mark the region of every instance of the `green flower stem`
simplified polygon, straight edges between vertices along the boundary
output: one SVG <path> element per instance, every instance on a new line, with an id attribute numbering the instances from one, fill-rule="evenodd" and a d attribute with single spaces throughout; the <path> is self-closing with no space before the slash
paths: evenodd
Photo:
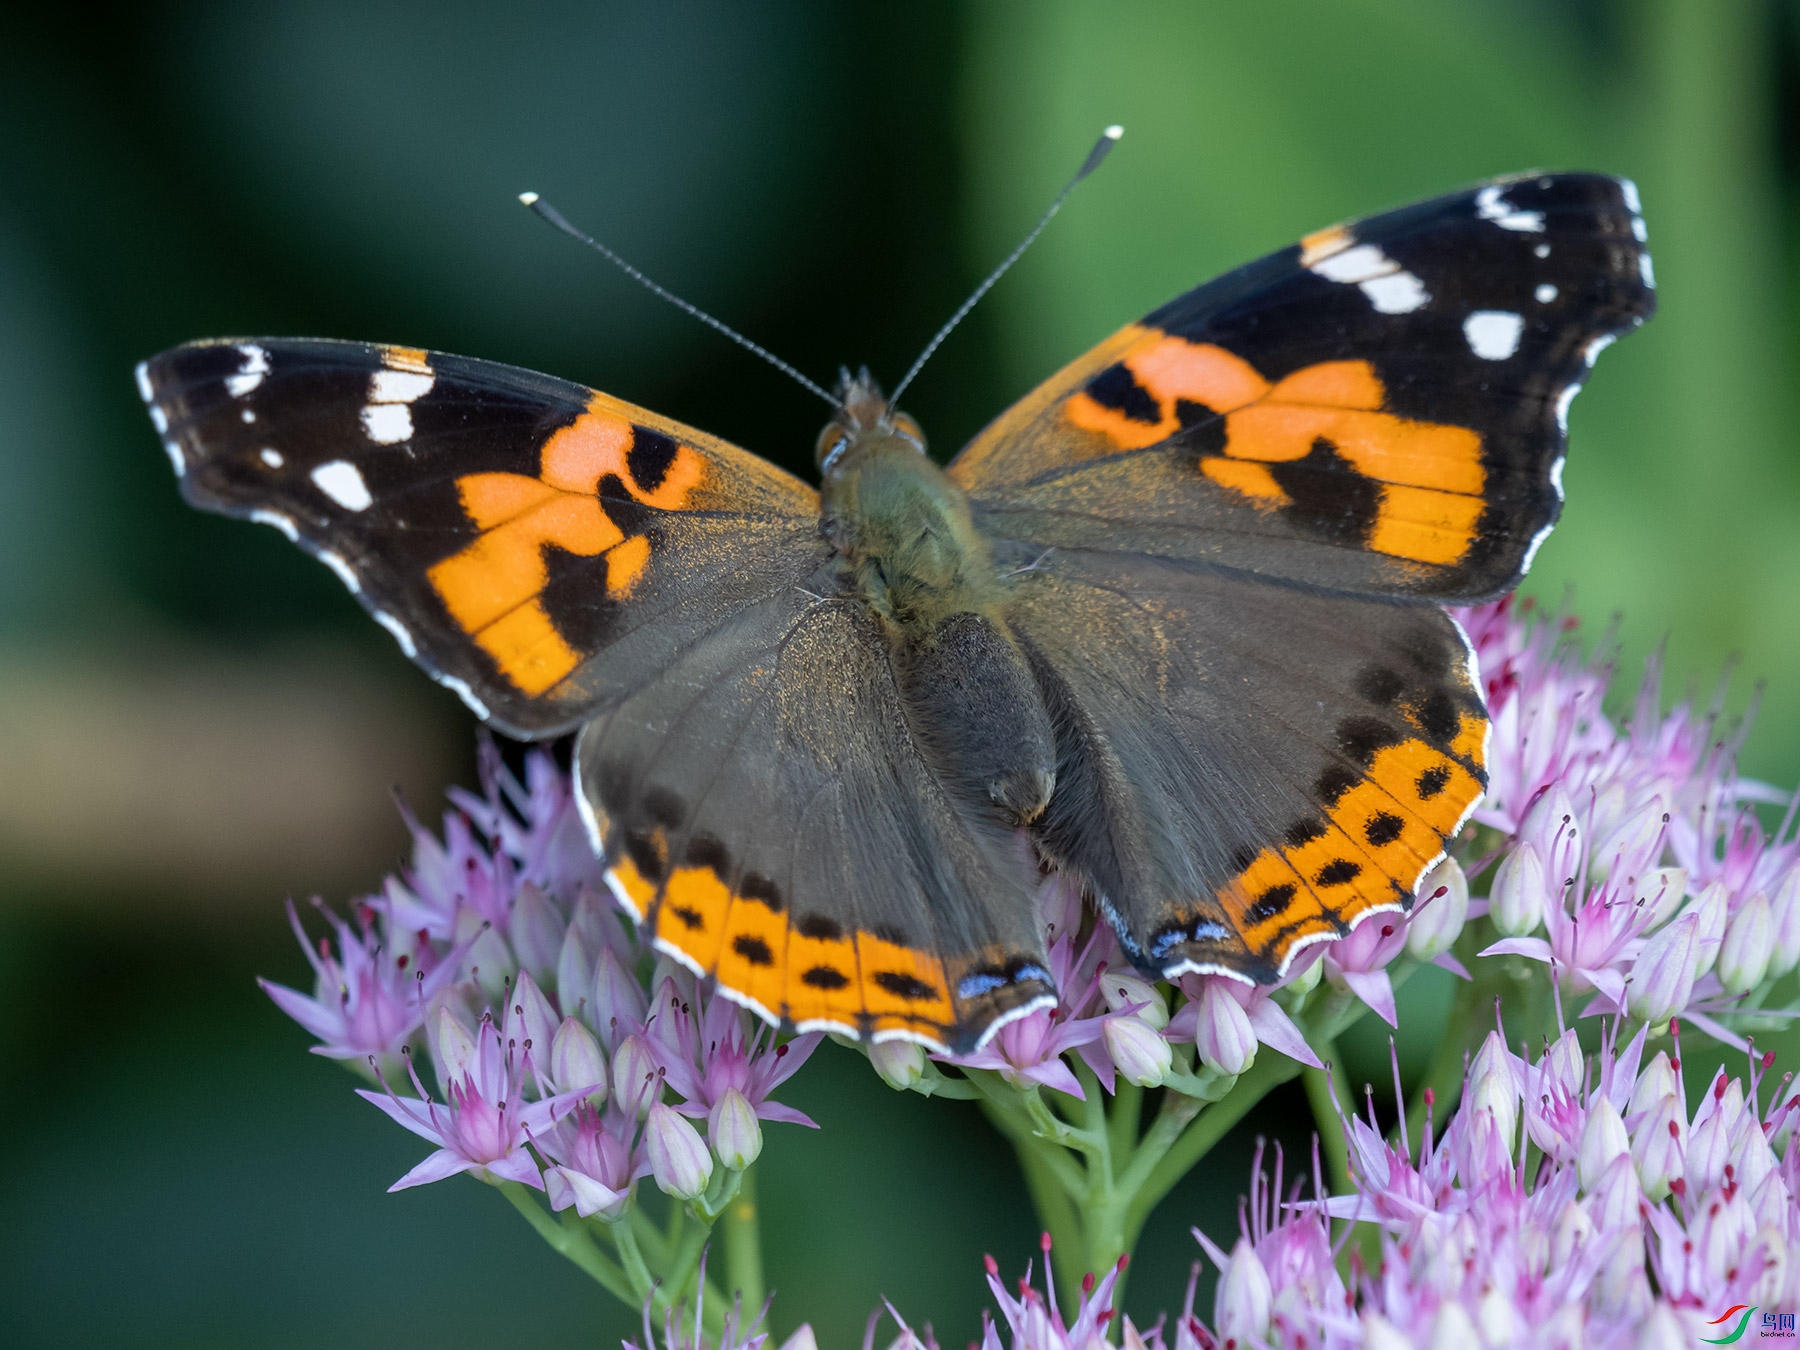
<path id="1" fill-rule="evenodd" d="M 1114 1156 L 1129 1156 L 1137 1144 L 1141 1123 L 1143 1088 L 1122 1079 L 1116 1083 L 1116 1091 L 1108 1121 L 1109 1143 Z"/>
<path id="2" fill-rule="evenodd" d="M 1297 1062 L 1266 1047 L 1247 1071 L 1239 1077 L 1231 1091 L 1190 1120 L 1151 1168 L 1133 1197 L 1127 1216 L 1126 1231 L 1134 1241 L 1149 1213 L 1188 1172 L 1247 1114 L 1250 1109 L 1273 1089 L 1293 1079 L 1303 1067 Z"/>
<path id="3" fill-rule="evenodd" d="M 502 1182 L 498 1188 L 550 1246 L 586 1273 L 610 1293 L 629 1306 L 636 1300 L 631 1282 L 623 1270 L 596 1247 L 589 1233 L 581 1226 L 572 1209 L 565 1211 L 566 1218 L 560 1221 L 544 1209 L 531 1189 L 517 1182 Z"/>
<path id="4" fill-rule="evenodd" d="M 720 1224 L 727 1277 L 727 1291 L 740 1295 L 746 1312 L 752 1315 L 762 1307 L 765 1297 L 765 1283 L 753 1170 L 746 1169 L 741 1177 L 735 1197 L 726 1205 Z"/>
<path id="5" fill-rule="evenodd" d="M 1338 1112 L 1352 1113 L 1354 1109 L 1349 1083 L 1335 1041 L 1328 1041 L 1314 1046 L 1326 1064 L 1323 1070 L 1305 1066 L 1301 1074 L 1314 1119 L 1333 1194 L 1347 1195 L 1353 1192 L 1348 1162 L 1348 1144 Z"/>

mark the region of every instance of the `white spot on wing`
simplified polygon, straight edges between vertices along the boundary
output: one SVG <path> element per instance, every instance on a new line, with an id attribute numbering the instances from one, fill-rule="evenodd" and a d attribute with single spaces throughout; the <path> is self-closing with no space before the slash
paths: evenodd
<path id="1" fill-rule="evenodd" d="M 1518 210 L 1505 198 L 1502 188 L 1497 185 L 1491 185 L 1478 191 L 1475 203 L 1478 215 L 1504 229 L 1526 232 L 1542 232 L 1545 228 L 1543 212 Z"/>
<path id="2" fill-rule="evenodd" d="M 256 344 L 240 344 L 236 348 L 244 360 L 239 372 L 225 378 L 225 384 L 228 392 L 234 399 L 246 396 L 257 388 L 263 381 L 270 369 L 268 352 Z"/>
<path id="3" fill-rule="evenodd" d="M 1563 474 L 1566 461 L 1566 456 L 1558 456 L 1552 463 L 1549 473 L 1549 481 L 1559 500 L 1564 500 Z"/>
<path id="4" fill-rule="evenodd" d="M 374 618 L 394 636 L 406 656 L 410 658 L 416 655 L 416 645 L 409 631 L 391 614 L 385 611 L 375 611 Z"/>
<path id="5" fill-rule="evenodd" d="M 1629 179 L 1620 179 L 1619 184 L 1624 202 L 1628 209 L 1634 214 L 1641 214 L 1641 202 L 1638 189 L 1634 182 Z"/>
<path id="6" fill-rule="evenodd" d="M 250 518 L 253 522 L 266 524 L 275 528 L 291 541 L 298 542 L 298 532 L 292 520 L 287 516 L 277 512 L 260 509 L 251 513 Z"/>
<path id="7" fill-rule="evenodd" d="M 279 451 L 266 447 L 259 452 L 259 457 L 264 464 L 271 468 L 280 468 L 286 461 Z"/>
<path id="8" fill-rule="evenodd" d="M 1392 274 L 1400 269 L 1376 244 L 1361 244 L 1331 255 L 1312 264 L 1309 270 L 1334 282 L 1357 284 L 1376 277 Z"/>
<path id="9" fill-rule="evenodd" d="M 1508 359 L 1517 351 L 1522 333 L 1524 319 L 1518 314 L 1510 311 L 1478 310 L 1468 315 L 1463 324 L 1464 335 L 1472 352 L 1482 359 L 1496 361 Z"/>
<path id="10" fill-rule="evenodd" d="M 160 406 L 152 404 L 148 408 L 150 419 L 159 435 L 166 433 L 168 429 L 168 420 L 166 414 Z"/>
<path id="11" fill-rule="evenodd" d="M 321 464 L 313 469 L 310 476 L 319 489 L 339 505 L 350 511 L 361 511 L 371 505 L 373 499 L 360 472 L 355 465 L 343 460 L 334 460 Z"/>
<path id="12" fill-rule="evenodd" d="M 341 555 L 329 550 L 322 550 L 315 556 L 333 571 L 353 594 L 360 594 L 361 590 L 360 581 Z"/>
<path id="13" fill-rule="evenodd" d="M 1559 293 L 1556 285 L 1545 283 L 1535 287 L 1534 297 L 1539 303 L 1546 304 L 1553 302 Z"/>
<path id="14" fill-rule="evenodd" d="M 1534 256 L 1540 259 L 1544 259 L 1549 257 L 1552 249 L 1548 243 L 1540 243 L 1533 248 Z"/>
<path id="15" fill-rule="evenodd" d="M 379 444 L 394 444 L 408 440 L 413 436 L 413 429 L 408 406 L 404 403 L 367 405 L 361 411 L 362 424 L 369 439 Z"/>
<path id="16" fill-rule="evenodd" d="M 491 715 L 489 709 L 466 682 L 455 676 L 441 674 L 434 677 L 438 683 L 456 692 L 463 701 L 478 718 L 485 720 Z"/>
<path id="17" fill-rule="evenodd" d="M 148 404 L 153 400 L 153 392 L 148 376 L 146 362 L 139 362 L 134 369 L 136 383 L 141 399 Z"/>
<path id="18" fill-rule="evenodd" d="M 1584 358 L 1587 365 L 1591 367 L 1595 364 L 1600 354 L 1617 340 L 1613 334 L 1603 334 L 1593 339 L 1584 350 Z"/>
<path id="19" fill-rule="evenodd" d="M 1521 575 L 1529 573 L 1538 552 L 1544 542 L 1549 536 L 1553 528 L 1552 524 L 1545 524 L 1533 537 L 1529 543 L 1520 564 Z"/>
<path id="20" fill-rule="evenodd" d="M 1647 226 L 1641 217 L 1634 216 L 1632 220 L 1632 228 L 1634 236 L 1639 243 L 1647 242 Z"/>
<path id="21" fill-rule="evenodd" d="M 1639 257 L 1639 268 L 1641 277 L 1646 287 L 1654 290 L 1655 284 L 1651 255 L 1647 252 L 1640 252 Z"/>
<path id="22" fill-rule="evenodd" d="M 249 424 L 254 423 L 256 419 L 256 415 L 252 409 L 245 407 L 240 412 L 241 419 L 244 423 Z"/>
<path id="23" fill-rule="evenodd" d="M 375 404 L 410 403 L 428 393 L 435 383 L 435 374 L 412 371 L 384 368 L 376 371 L 370 377 L 369 402 Z"/>
<path id="24" fill-rule="evenodd" d="M 1566 386 L 1559 395 L 1555 407 L 1555 414 L 1559 429 L 1566 437 L 1568 430 L 1568 413 L 1575 396 L 1579 393 L 1581 386 L 1578 382 Z"/>
<path id="25" fill-rule="evenodd" d="M 1403 269 L 1374 244 L 1359 244 L 1322 258 L 1311 264 L 1308 270 L 1333 282 L 1358 285 L 1377 311 L 1390 314 L 1402 314 L 1415 311 L 1431 299 L 1419 278 Z"/>
<path id="26" fill-rule="evenodd" d="M 1362 282 L 1359 287 L 1379 312 L 1389 314 L 1403 314 L 1413 312 L 1429 302 L 1430 297 L 1419 278 L 1409 272 L 1399 271 L 1392 275 Z"/>
<path id="27" fill-rule="evenodd" d="M 182 450 L 176 442 L 166 439 L 162 441 L 163 447 L 171 462 L 177 476 L 184 476 L 186 467 L 185 460 Z"/>

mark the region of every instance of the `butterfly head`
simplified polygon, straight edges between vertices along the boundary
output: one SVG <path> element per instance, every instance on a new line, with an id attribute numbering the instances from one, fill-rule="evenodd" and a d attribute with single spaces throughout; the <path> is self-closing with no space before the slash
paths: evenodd
<path id="1" fill-rule="evenodd" d="M 815 447 L 815 462 L 822 473 L 828 475 L 841 469 L 847 461 L 858 457 L 854 452 L 892 441 L 921 455 L 925 453 L 925 437 L 917 422 L 907 414 L 895 411 L 865 366 L 853 375 L 846 369 L 841 372 L 835 394 L 837 411 L 821 432 Z"/>

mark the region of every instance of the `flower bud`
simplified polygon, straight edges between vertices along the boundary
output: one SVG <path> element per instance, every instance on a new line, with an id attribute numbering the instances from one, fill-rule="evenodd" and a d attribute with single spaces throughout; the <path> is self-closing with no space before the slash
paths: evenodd
<path id="1" fill-rule="evenodd" d="M 1365 1350 L 1412 1350 L 1413 1342 L 1380 1313 L 1365 1308 L 1361 1315 L 1362 1344 Z"/>
<path id="2" fill-rule="evenodd" d="M 1638 1350 L 1688 1350 L 1692 1343 L 1688 1332 L 1682 1325 L 1676 1313 L 1665 1303 L 1659 1301 L 1652 1306 L 1647 1317 L 1639 1325 L 1635 1333 Z"/>
<path id="3" fill-rule="evenodd" d="M 1447 1299 L 1439 1307 L 1432 1321 L 1426 1345 L 1428 1350 L 1463 1350 L 1482 1344 L 1476 1328 L 1468 1313 L 1460 1303 Z"/>
<path id="4" fill-rule="evenodd" d="M 1520 843 L 1500 861 L 1490 888 L 1490 915 L 1495 927 L 1505 937 L 1529 936 L 1542 922 L 1546 899 L 1546 876 L 1542 858 L 1531 843 Z"/>
<path id="5" fill-rule="evenodd" d="M 649 1046 L 640 1034 L 634 1033 L 623 1040 L 614 1054 L 612 1066 L 612 1087 L 616 1104 L 629 1118 L 642 1119 L 661 1096 L 661 1087 L 657 1063 Z"/>
<path id="6" fill-rule="evenodd" d="M 1245 1011 L 1221 984 L 1219 978 L 1207 979 L 1200 996 L 1196 1029 L 1196 1049 L 1201 1060 L 1216 1071 L 1229 1075 L 1243 1074 L 1255 1060 L 1257 1041 Z"/>
<path id="7" fill-rule="evenodd" d="M 1231 1253 L 1217 1287 L 1215 1298 L 1215 1325 L 1220 1338 L 1228 1342 L 1234 1340 L 1239 1344 L 1259 1342 L 1266 1337 L 1269 1327 L 1273 1295 L 1269 1274 L 1248 1239 L 1240 1237 Z"/>
<path id="8" fill-rule="evenodd" d="M 1670 1192 L 1670 1183 L 1684 1174 L 1684 1146 L 1685 1118 L 1679 1098 L 1672 1092 L 1665 1095 L 1649 1114 L 1642 1119 L 1632 1140 L 1631 1151 L 1643 1192 L 1652 1203 L 1660 1203 Z"/>
<path id="9" fill-rule="evenodd" d="M 593 963 L 587 946 L 578 930 L 572 924 L 564 933 L 558 955 L 555 974 L 556 987 L 572 1013 L 576 1010 L 573 1004 L 582 997 L 589 988 L 593 977 Z"/>
<path id="10" fill-rule="evenodd" d="M 568 1017 L 557 1029 L 549 1053 L 550 1076 L 559 1091 L 591 1088 L 585 1099 L 597 1107 L 604 1103 L 607 1095 L 607 1066 L 598 1042 L 591 1032 L 574 1017 Z"/>
<path id="11" fill-rule="evenodd" d="M 1590 1106 L 1581 1137 L 1577 1163 L 1579 1184 L 1584 1192 L 1592 1192 L 1616 1158 L 1630 1156 L 1630 1140 L 1620 1116 L 1607 1097 L 1598 1093 Z"/>
<path id="12" fill-rule="evenodd" d="M 1656 1107 L 1664 1097 L 1682 1091 L 1667 1052 L 1659 1050 L 1640 1074 L 1631 1094 L 1625 1114 L 1632 1117 L 1641 1116 Z"/>
<path id="13" fill-rule="evenodd" d="M 1279 989 L 1286 997 L 1291 1008 L 1295 1000 L 1302 998 L 1318 986 L 1323 976 L 1324 966 L 1322 948 L 1314 945 L 1295 959 L 1300 966 Z"/>
<path id="14" fill-rule="evenodd" d="M 1572 1095 L 1579 1092 L 1585 1072 L 1585 1059 L 1575 1030 L 1571 1027 L 1550 1046 L 1541 1066 L 1564 1091 Z"/>
<path id="15" fill-rule="evenodd" d="M 1583 848 L 1583 836 L 1577 821 L 1573 803 L 1563 786 L 1558 783 L 1551 787 L 1531 810 L 1519 831 L 1519 838 L 1533 847 L 1543 864 L 1549 903 L 1560 904 L 1567 882 L 1579 873 Z"/>
<path id="16" fill-rule="evenodd" d="M 458 1018 L 447 1008 L 439 1007 L 430 1046 L 441 1090 L 447 1094 L 450 1084 L 472 1075 L 477 1056 L 476 1042 Z"/>
<path id="17" fill-rule="evenodd" d="M 1589 873 L 1594 880 L 1610 877 L 1633 878 L 1641 875 L 1659 856 L 1667 823 L 1667 807 L 1661 796 L 1655 796 L 1647 803 L 1620 821 L 1603 843 L 1596 847 L 1589 860 Z"/>
<path id="18" fill-rule="evenodd" d="M 885 1083 L 897 1090 L 908 1090 L 923 1078 L 926 1066 L 926 1054 L 924 1048 L 916 1043 L 901 1039 L 893 1039 L 874 1043 L 868 1050 L 870 1062 Z"/>
<path id="19" fill-rule="evenodd" d="M 498 1006 L 506 996 L 515 967 L 512 954 L 503 938 L 490 926 L 484 925 L 479 929 L 464 958 L 464 964 L 472 977 L 493 1005 Z"/>
<path id="20" fill-rule="evenodd" d="M 1695 915 L 1698 919 L 1693 956 L 1693 976 L 1698 979 L 1714 967 L 1723 938 L 1728 916 L 1728 895 L 1723 882 L 1715 881 L 1706 887 L 1699 896 L 1691 900 L 1682 912 L 1682 916 Z"/>
<path id="21" fill-rule="evenodd" d="M 1172 1048 L 1155 1027 L 1136 1016 L 1115 1016 L 1105 1020 L 1102 1031 L 1104 1045 L 1120 1076 L 1132 1083 L 1145 1088 L 1161 1086 L 1172 1066 Z"/>
<path id="22" fill-rule="evenodd" d="M 1800 964 L 1800 863 L 1790 867 L 1784 879 L 1775 887 L 1771 898 L 1772 940 L 1771 957 L 1767 975 L 1776 978 L 1784 976 Z"/>
<path id="23" fill-rule="evenodd" d="M 1445 952 L 1454 944 L 1466 921 L 1469 904 L 1469 891 L 1466 876 L 1454 858 L 1447 857 L 1426 876 L 1419 889 L 1421 899 L 1410 920 L 1407 939 L 1408 950 L 1419 961 L 1428 962 Z"/>
<path id="24" fill-rule="evenodd" d="M 590 1013 L 593 1027 L 608 1050 L 615 1050 L 619 1040 L 642 1027 L 647 1014 L 645 995 L 636 978 L 626 969 L 618 955 L 609 947 L 603 947 L 593 969 Z"/>
<path id="25" fill-rule="evenodd" d="M 1133 1015 L 1159 1031 L 1168 1025 L 1169 1017 L 1165 999 L 1161 991 L 1138 975 L 1127 971 L 1107 971 L 1100 980 L 1100 990 L 1109 1010 L 1116 1011 L 1137 1004 L 1142 1004 Z"/>
<path id="26" fill-rule="evenodd" d="M 1572 1199 L 1565 1202 L 1553 1225 L 1549 1252 L 1550 1270 L 1560 1269 L 1581 1252 L 1596 1234 L 1595 1226 L 1586 1211 L 1578 1201 Z"/>
<path id="27" fill-rule="evenodd" d="M 802 1323 L 781 1346 L 779 1350 L 818 1350 L 815 1334 L 808 1323 Z"/>
<path id="28" fill-rule="evenodd" d="M 528 971 L 521 970 L 511 996 L 506 1037 L 518 1041 L 521 1050 L 529 1048 L 535 1073 L 548 1065 L 552 1042 L 559 1024 L 556 1011 Z"/>
<path id="29" fill-rule="evenodd" d="M 1687 893 L 1688 871 L 1681 867 L 1662 867 L 1648 870 L 1640 879 L 1635 889 L 1634 903 L 1641 902 L 1649 911 L 1649 916 L 1643 925 L 1643 930 L 1648 931 L 1661 926 L 1676 913 Z"/>
<path id="30" fill-rule="evenodd" d="M 1643 1200 L 1643 1194 L 1633 1162 L 1628 1152 L 1614 1158 L 1601 1174 L 1589 1197 L 1590 1211 L 1597 1229 L 1603 1233 L 1636 1229 Z"/>
<path id="31" fill-rule="evenodd" d="M 706 1143 L 692 1124 L 665 1103 L 657 1102 L 649 1108 L 644 1143 L 653 1176 L 659 1188 L 678 1199 L 693 1200 L 705 1192 L 713 1172 L 713 1157 Z"/>
<path id="32" fill-rule="evenodd" d="M 1512 1071 L 1509 1053 L 1496 1032 L 1490 1032 L 1470 1066 L 1469 1075 L 1468 1105 L 1471 1110 L 1485 1109 L 1490 1112 L 1503 1147 L 1509 1149 L 1515 1137 L 1520 1107 L 1519 1087 Z"/>
<path id="33" fill-rule="evenodd" d="M 520 888 L 514 902 L 509 921 L 509 933 L 521 967 L 540 984 L 551 980 L 555 975 L 566 926 L 552 901 L 534 884 L 526 882 Z"/>
<path id="34" fill-rule="evenodd" d="M 1762 982 L 1772 956 L 1773 924 L 1770 900 L 1764 892 L 1758 890 L 1730 917 L 1719 951 L 1717 969 L 1719 982 L 1727 993 L 1744 994 Z"/>
<path id="35" fill-rule="evenodd" d="M 1521 1319 L 1516 1309 L 1512 1290 L 1504 1290 L 1497 1284 L 1490 1284 L 1478 1297 L 1475 1316 L 1480 1332 L 1480 1344 L 1486 1346 L 1509 1346 L 1515 1344 L 1521 1328 Z"/>
<path id="36" fill-rule="evenodd" d="M 708 1136 L 714 1152 L 726 1167 L 735 1171 L 741 1171 L 750 1166 L 760 1154 L 763 1142 L 761 1128 L 754 1109 L 746 1097 L 735 1087 L 729 1087 L 713 1106 L 708 1119 Z"/>
<path id="37" fill-rule="evenodd" d="M 1699 919 L 1692 913 L 1684 915 L 1653 935 L 1633 965 L 1628 984 L 1627 1007 L 1631 1016 L 1649 1025 L 1660 1025 L 1684 1010 L 1690 998 L 1695 978 L 1694 950 Z"/>

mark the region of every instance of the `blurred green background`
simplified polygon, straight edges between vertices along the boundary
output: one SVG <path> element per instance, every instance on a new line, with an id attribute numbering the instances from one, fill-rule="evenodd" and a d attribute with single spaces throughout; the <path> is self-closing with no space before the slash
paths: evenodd
<path id="1" fill-rule="evenodd" d="M 1610 352 L 1573 412 L 1567 512 L 1528 585 L 1600 626 L 1619 611 L 1627 672 L 1667 633 L 1672 686 L 1711 681 L 1730 653 L 1768 688 L 1745 768 L 1787 786 L 1800 774 L 1800 460 L 1794 403 L 1800 23 L 1775 0 L 1289 0 L 1244 4 L 518 4 L 306 0 L 279 5 L 40 6 L 10 17 L 0 61 L 0 968 L 22 1023 L 0 1041 L 0 1321 L 14 1344 L 484 1345 L 522 1333 L 544 1344 L 613 1343 L 632 1321 L 532 1240 L 498 1196 L 465 1179 L 386 1197 L 420 1147 L 368 1109 L 253 988 L 254 972 L 304 982 L 278 903 L 287 894 L 341 899 L 374 885 L 405 842 L 387 794 L 396 782 L 423 808 L 471 768 L 470 720 L 453 699 L 417 674 L 330 576 L 274 534 L 186 511 L 131 387 L 135 360 L 201 335 L 316 334 L 431 346 L 535 367 L 600 386 L 803 469 L 821 413 L 810 397 L 528 218 L 513 197 L 533 187 L 651 273 L 819 377 L 863 361 L 889 382 L 1114 120 L 1129 128 L 1118 153 L 932 364 L 908 401 L 943 454 L 1063 360 L 1181 290 L 1321 225 L 1527 166 L 1626 172 L 1641 185 L 1664 309 L 1651 327 Z M 772 1130 L 762 1186 L 779 1329 L 811 1317 L 827 1345 L 852 1341 L 881 1293 L 956 1345 L 976 1335 L 981 1252 L 1022 1269 L 1036 1231 L 1003 1149 L 961 1106 L 895 1098 L 850 1055 L 827 1046 L 791 1093 L 824 1131 Z M 1138 1310 L 1176 1303 L 1192 1253 L 1189 1222 L 1227 1231 L 1256 1130 L 1304 1141 L 1304 1103 L 1277 1096 L 1169 1202 L 1146 1238 L 1130 1300 Z"/>

